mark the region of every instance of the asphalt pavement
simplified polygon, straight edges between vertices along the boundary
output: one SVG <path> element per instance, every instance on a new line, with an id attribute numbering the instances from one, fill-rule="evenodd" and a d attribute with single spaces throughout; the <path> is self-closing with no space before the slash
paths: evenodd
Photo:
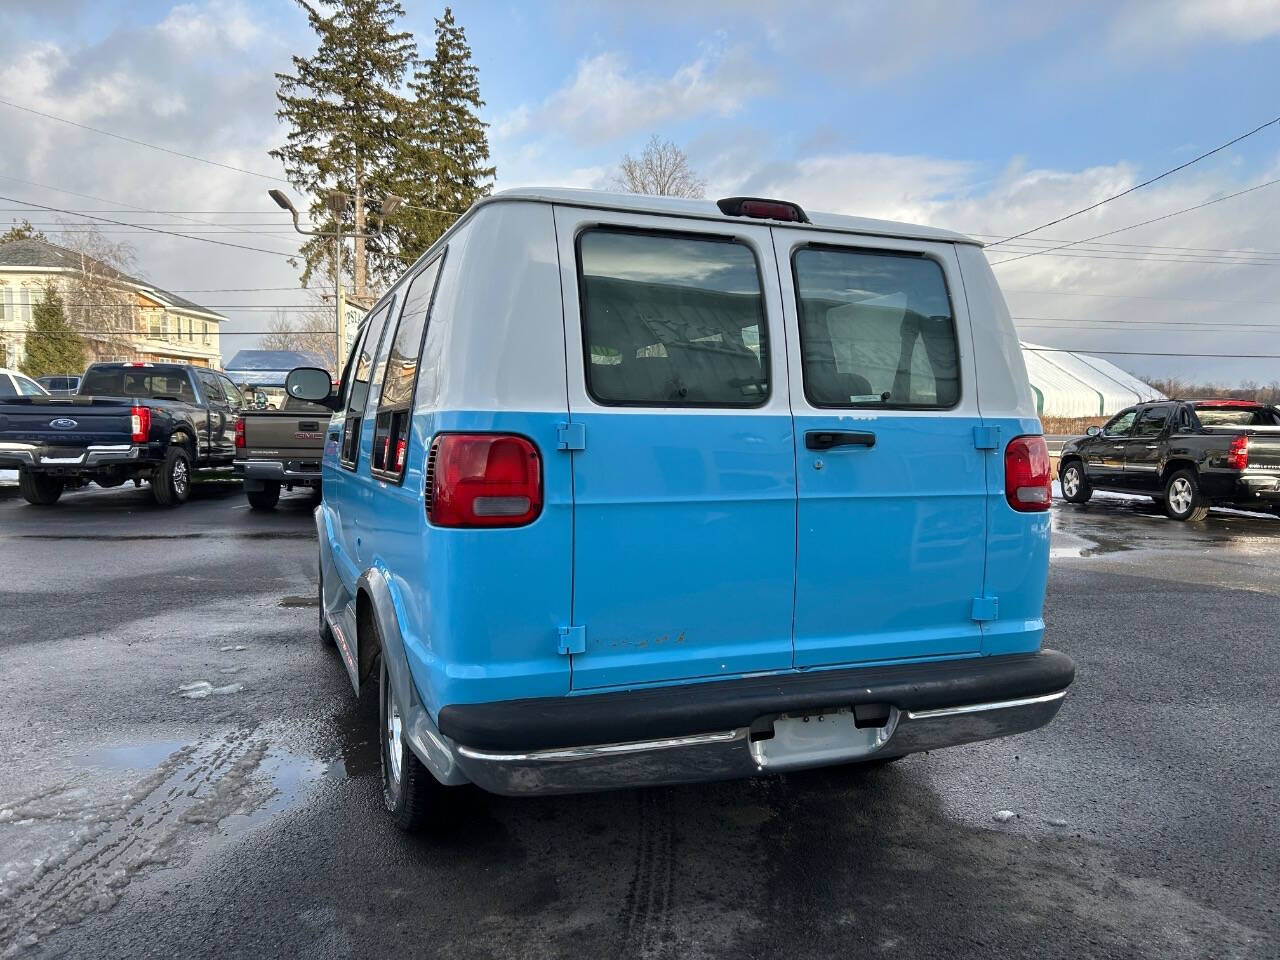
<path id="1" fill-rule="evenodd" d="M 1113 498 L 1055 509 L 1047 643 L 1075 657 L 1079 679 L 1051 727 L 1015 738 L 910 757 L 880 770 L 849 767 L 730 783 L 542 799 L 502 799 L 467 788 L 456 791 L 443 830 L 411 839 L 394 830 L 381 810 L 372 717 L 353 700 L 338 657 L 315 639 L 315 547 L 309 498 L 286 496 L 273 514 L 252 513 L 234 484 L 211 484 L 178 510 L 155 508 L 145 488 L 74 491 L 48 511 L 0 495 L 0 957 L 45 957 L 770 957 L 1275 957 L 1280 955 L 1280 774 L 1277 626 L 1280 621 L 1280 518 L 1217 512 L 1200 525 L 1170 522 L 1149 501 Z"/>

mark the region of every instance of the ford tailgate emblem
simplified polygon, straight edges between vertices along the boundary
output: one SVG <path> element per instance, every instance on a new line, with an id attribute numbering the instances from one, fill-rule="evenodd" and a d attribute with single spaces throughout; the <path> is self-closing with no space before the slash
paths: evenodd
<path id="1" fill-rule="evenodd" d="M 55 429 L 62 430 L 68 430 L 73 429 L 78 426 L 78 421 L 70 418 L 55 418 L 49 422 L 49 426 Z"/>

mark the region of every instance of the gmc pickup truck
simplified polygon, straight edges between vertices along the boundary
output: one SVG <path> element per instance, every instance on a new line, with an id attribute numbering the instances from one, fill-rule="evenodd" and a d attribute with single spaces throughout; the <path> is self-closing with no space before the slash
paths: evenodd
<path id="1" fill-rule="evenodd" d="M 1065 443 L 1058 466 L 1063 499 L 1084 504 L 1096 489 L 1146 494 L 1163 505 L 1167 515 L 1176 520 L 1203 520 L 1212 506 L 1234 506 L 1280 512 L 1280 410 L 1256 402 L 1230 399 L 1202 399 L 1152 402 L 1125 409 L 1102 427 L 1090 427 L 1087 436 Z"/>
<path id="2" fill-rule="evenodd" d="M 18 469 L 20 491 L 29 504 L 54 505 L 66 488 L 95 483 L 102 487 L 116 487 L 130 479 L 149 482 L 156 503 L 167 507 L 187 500 L 194 469 L 230 466 L 234 455 L 234 422 L 243 404 L 239 390 L 224 376 L 212 370 L 180 364 L 116 363 L 90 365 L 76 394 L 71 396 L 25 396 L 0 400 L 0 469 Z"/>
<path id="3" fill-rule="evenodd" d="M 282 487 L 291 490 L 296 487 L 312 488 L 318 495 L 321 487 L 321 462 L 331 410 L 319 404 L 284 395 L 281 389 L 282 404 L 278 410 L 267 406 L 245 410 L 235 423 L 235 459 L 233 465 L 234 473 L 243 478 L 244 491 L 253 510 L 271 510 L 276 506 Z"/>

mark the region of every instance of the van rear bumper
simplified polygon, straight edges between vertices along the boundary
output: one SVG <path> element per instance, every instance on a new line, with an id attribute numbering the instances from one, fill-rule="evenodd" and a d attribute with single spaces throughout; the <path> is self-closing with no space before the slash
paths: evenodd
<path id="1" fill-rule="evenodd" d="M 1048 652 L 881 667 L 799 673 L 585 696 L 449 706 L 440 711 L 439 728 L 458 768 L 479 787 L 502 795 L 562 793 L 734 778 L 802 768 L 891 757 L 1030 731 L 1046 724 L 1057 714 L 1075 674 L 1073 663 L 1063 653 Z"/>

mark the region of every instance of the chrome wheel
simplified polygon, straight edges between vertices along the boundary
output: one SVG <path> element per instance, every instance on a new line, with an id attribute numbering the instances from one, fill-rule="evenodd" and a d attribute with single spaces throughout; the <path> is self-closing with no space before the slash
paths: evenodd
<path id="1" fill-rule="evenodd" d="M 385 721 L 386 751 L 392 779 L 396 784 L 400 783 L 403 757 L 402 720 L 398 706 L 395 701 L 394 693 L 389 689 L 386 696 Z"/>
<path id="2" fill-rule="evenodd" d="M 1168 502 L 1172 509 L 1179 514 L 1188 513 L 1191 509 L 1194 495 L 1191 483 L 1184 477 L 1176 477 L 1169 487 Z"/>
<path id="3" fill-rule="evenodd" d="M 1077 496 L 1080 490 L 1081 484 L 1079 472 L 1077 468 L 1073 466 L 1068 468 L 1063 475 L 1062 486 L 1064 495 L 1069 498 Z"/>
<path id="4" fill-rule="evenodd" d="M 184 458 L 179 458 L 174 462 L 171 474 L 171 480 L 174 491 L 180 499 L 186 496 L 189 480 L 189 473 L 187 463 Z"/>

